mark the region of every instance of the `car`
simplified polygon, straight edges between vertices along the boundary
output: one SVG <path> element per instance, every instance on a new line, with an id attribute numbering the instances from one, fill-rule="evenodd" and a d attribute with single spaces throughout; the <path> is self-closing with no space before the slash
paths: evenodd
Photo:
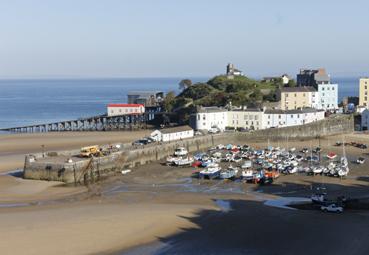
<path id="1" fill-rule="evenodd" d="M 208 131 L 209 134 L 215 134 L 220 132 L 221 131 L 217 128 L 210 128 Z"/>
<path id="2" fill-rule="evenodd" d="M 195 136 L 202 136 L 204 134 L 200 131 L 196 131 L 195 134 Z"/>
<path id="3" fill-rule="evenodd" d="M 341 213 L 343 212 L 343 208 L 339 206 L 338 206 L 335 204 L 329 204 L 331 205 L 321 206 L 321 210 L 324 212 L 332 212 Z"/>

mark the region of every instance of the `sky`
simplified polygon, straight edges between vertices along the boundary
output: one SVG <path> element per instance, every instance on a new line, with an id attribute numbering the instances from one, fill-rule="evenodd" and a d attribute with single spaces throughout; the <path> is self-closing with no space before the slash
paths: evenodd
<path id="1" fill-rule="evenodd" d="M 232 62 L 248 76 L 257 77 L 288 73 L 293 76 L 302 68 L 312 68 L 325 67 L 332 76 L 348 76 L 369 75 L 369 0 L 312 0 L 308 1 L 288 0 L 137 0 L 0 0 L 0 78 L 60 78 L 128 77 L 203 77 L 224 73 L 226 64 Z"/>

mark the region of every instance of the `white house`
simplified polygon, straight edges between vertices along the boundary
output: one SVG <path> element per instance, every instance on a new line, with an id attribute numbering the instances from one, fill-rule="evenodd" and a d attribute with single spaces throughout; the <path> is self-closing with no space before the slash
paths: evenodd
<path id="1" fill-rule="evenodd" d="M 276 128 L 292 126 L 308 124 L 309 123 L 321 120 L 325 118 L 325 114 L 323 110 L 318 110 L 311 108 L 301 108 L 303 109 L 289 110 L 265 110 L 263 117 L 263 126 L 265 129 L 270 128 Z"/>
<path id="2" fill-rule="evenodd" d="M 116 116 L 134 114 L 142 114 L 145 112 L 145 108 L 144 105 L 140 104 L 108 104 L 107 108 L 107 112 L 108 116 Z"/>
<path id="3" fill-rule="evenodd" d="M 244 128 L 250 130 L 254 130 L 301 125 L 321 120 L 325 118 L 325 111 L 312 108 L 303 108 L 291 110 L 244 109 L 234 110 L 229 110 L 222 108 L 216 108 L 216 111 L 209 111 L 209 108 L 202 108 L 199 112 L 195 114 L 196 118 L 195 122 L 193 125 L 196 130 L 208 130 L 213 127 L 217 127 L 221 130 L 225 130 L 225 127 L 238 128 Z M 214 124 L 222 122 L 222 126 Z"/>
<path id="4" fill-rule="evenodd" d="M 361 116 L 361 129 L 364 130 L 369 130 L 369 109 L 364 109 L 366 110 L 362 111 Z"/>
<path id="5" fill-rule="evenodd" d="M 325 84 L 318 84 L 319 102 L 318 109 L 330 110 L 334 110 L 338 109 L 338 84 L 333 84 L 327 83 Z"/>
<path id="6" fill-rule="evenodd" d="M 189 126 L 181 126 L 177 127 L 169 128 L 157 130 L 151 133 L 150 137 L 157 141 L 167 142 L 172 141 L 180 140 L 194 137 L 194 130 Z"/>
<path id="7" fill-rule="evenodd" d="M 226 109 L 217 107 L 201 107 L 195 115 L 195 123 L 194 128 L 197 130 L 208 130 L 215 127 L 221 130 L 222 131 L 224 131 L 226 126 L 228 125 L 228 114 Z"/>

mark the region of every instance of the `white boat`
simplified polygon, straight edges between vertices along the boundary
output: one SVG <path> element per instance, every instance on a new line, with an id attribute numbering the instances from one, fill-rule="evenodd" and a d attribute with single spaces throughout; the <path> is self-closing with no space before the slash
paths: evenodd
<path id="1" fill-rule="evenodd" d="M 185 158 L 180 158 L 174 161 L 174 165 L 179 166 L 190 166 L 194 161 L 195 160 L 191 157 L 187 157 Z"/>
<path id="2" fill-rule="evenodd" d="M 364 164 L 365 162 L 365 158 L 361 157 L 360 157 L 356 160 L 357 164 Z"/>
<path id="3" fill-rule="evenodd" d="M 168 156 L 166 159 L 166 164 L 169 165 L 173 165 L 175 161 L 179 159 L 178 157 Z"/>
<path id="4" fill-rule="evenodd" d="M 298 169 L 297 167 L 292 167 L 288 170 L 289 174 L 292 174 L 297 173 Z"/>
<path id="5" fill-rule="evenodd" d="M 324 204 L 326 201 L 325 197 L 325 193 L 320 193 L 318 194 L 313 194 L 311 197 L 312 202 L 316 204 Z"/>
<path id="6" fill-rule="evenodd" d="M 220 174 L 220 178 L 223 179 L 231 179 L 235 178 L 238 172 L 238 169 L 231 166 L 226 170 L 221 172 Z"/>
<path id="7" fill-rule="evenodd" d="M 175 149 L 174 154 L 176 156 L 185 156 L 189 153 L 188 152 L 184 147 L 179 147 Z"/>
<path id="8" fill-rule="evenodd" d="M 314 174 L 321 174 L 323 172 L 323 168 L 319 166 L 320 167 L 314 167 L 312 171 Z"/>
<path id="9" fill-rule="evenodd" d="M 252 170 L 246 170 L 242 171 L 241 175 L 242 179 L 246 180 L 247 181 L 253 180 L 254 176 L 254 171 Z"/>
<path id="10" fill-rule="evenodd" d="M 199 178 L 204 179 L 211 179 L 218 178 L 220 175 L 221 168 L 219 167 L 209 167 L 199 172 Z"/>

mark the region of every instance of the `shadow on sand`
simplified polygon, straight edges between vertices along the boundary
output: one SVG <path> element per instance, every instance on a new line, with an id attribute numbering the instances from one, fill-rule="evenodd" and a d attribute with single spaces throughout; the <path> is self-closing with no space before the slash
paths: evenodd
<path id="1" fill-rule="evenodd" d="M 144 254 L 292 254 L 368 254 L 369 246 L 369 211 L 352 211 L 341 214 L 324 213 L 317 210 L 288 210 L 265 206 L 263 202 L 244 200 L 228 200 L 232 209 L 226 212 L 217 210 L 201 210 L 193 217 L 182 217 L 195 224 L 198 227 L 181 229 L 178 234 L 165 237 L 158 237 L 158 242 L 153 246 L 147 246 Z M 345 186 L 338 184 L 326 184 L 328 190 L 339 195 L 346 194 L 350 196 L 369 192 L 368 186 L 363 185 Z M 265 193 L 271 193 L 283 190 L 290 185 L 296 185 L 292 187 L 299 191 L 292 196 L 307 194 L 311 194 L 310 185 L 317 185 L 313 183 L 303 185 L 285 183 L 261 187 Z M 127 251 L 119 254 L 139 254 L 141 253 Z"/>

